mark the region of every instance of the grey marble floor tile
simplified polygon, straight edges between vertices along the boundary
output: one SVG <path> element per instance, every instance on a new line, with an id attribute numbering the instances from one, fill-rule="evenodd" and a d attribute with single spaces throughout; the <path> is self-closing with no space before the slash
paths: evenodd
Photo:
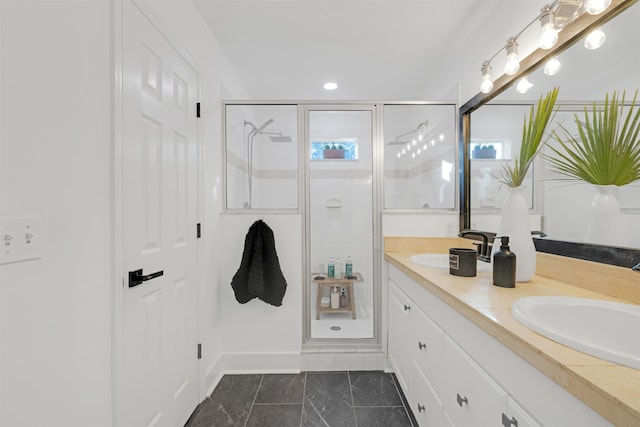
<path id="1" fill-rule="evenodd" d="M 246 427 L 299 427 L 301 423 L 302 409 L 302 404 L 254 404 L 251 411 Z"/>
<path id="2" fill-rule="evenodd" d="M 262 375 L 224 375 L 206 403 L 199 412 L 193 424 L 193 427 L 221 427 L 225 426 L 242 427 L 244 426 L 250 413 L 251 407 L 255 398 Z"/>
<path id="3" fill-rule="evenodd" d="M 265 374 L 262 379 L 255 401 L 255 403 L 270 403 L 291 404 L 295 403 L 302 404 L 305 384 L 305 373 L 300 374 Z"/>
<path id="4" fill-rule="evenodd" d="M 351 381 L 354 405 L 357 406 L 403 406 L 402 401 L 390 374 L 376 371 L 355 371 L 349 373 Z"/>
<path id="5" fill-rule="evenodd" d="M 352 427 L 356 426 L 355 416 L 349 383 L 348 373 L 307 373 L 305 392 L 305 398 L 303 407 L 302 426 L 309 427 L 321 426 Z"/>
<path id="6" fill-rule="evenodd" d="M 404 407 L 356 407 L 355 410 L 358 426 L 363 427 L 413 427 L 406 412 Z"/>

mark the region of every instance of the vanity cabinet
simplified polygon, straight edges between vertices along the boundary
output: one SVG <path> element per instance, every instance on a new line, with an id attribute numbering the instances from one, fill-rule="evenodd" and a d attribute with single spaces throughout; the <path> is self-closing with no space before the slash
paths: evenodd
<path id="1" fill-rule="evenodd" d="M 574 425 L 607 426 L 611 424 L 558 385 L 393 265 L 389 265 L 388 359 L 396 374 L 419 426 L 478 426 L 529 427 Z"/>

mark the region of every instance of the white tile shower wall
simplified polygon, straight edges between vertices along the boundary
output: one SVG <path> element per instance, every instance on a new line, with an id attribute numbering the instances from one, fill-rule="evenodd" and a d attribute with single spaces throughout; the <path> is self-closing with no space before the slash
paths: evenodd
<path id="1" fill-rule="evenodd" d="M 348 178 L 349 183 L 345 184 L 345 179 L 322 179 L 312 180 L 312 187 L 311 214 L 313 226 L 313 231 L 311 237 L 311 266 L 314 271 L 318 271 L 321 260 L 326 266 L 330 256 L 340 257 L 343 267 L 347 256 L 352 256 L 354 271 L 361 272 L 366 283 L 355 286 L 357 306 L 373 307 L 373 295 L 371 291 L 373 270 L 373 263 L 372 194 L 371 180 L 366 178 Z M 328 198 L 339 198 L 341 207 L 327 207 Z"/>

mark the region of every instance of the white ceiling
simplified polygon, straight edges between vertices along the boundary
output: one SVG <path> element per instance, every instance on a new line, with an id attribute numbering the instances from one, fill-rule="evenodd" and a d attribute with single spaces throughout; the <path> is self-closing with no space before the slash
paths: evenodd
<path id="1" fill-rule="evenodd" d="M 507 39 L 529 23 L 547 1 L 529 0 L 193 0 L 197 7 L 246 86 L 253 99 L 272 100 L 412 100 L 416 99 L 465 100 L 477 92 L 480 79 L 480 64 L 495 53 Z M 322 89 L 322 83 L 336 81 L 340 87 L 332 93 Z"/>

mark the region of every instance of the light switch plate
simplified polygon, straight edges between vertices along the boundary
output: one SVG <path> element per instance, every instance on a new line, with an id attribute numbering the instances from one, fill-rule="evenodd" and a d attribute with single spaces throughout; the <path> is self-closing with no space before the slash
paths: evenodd
<path id="1" fill-rule="evenodd" d="M 20 217 L 4 217 L 0 218 L 0 264 L 5 264 L 41 258 L 42 250 L 42 225 L 41 217 L 37 216 L 24 216 Z"/>

